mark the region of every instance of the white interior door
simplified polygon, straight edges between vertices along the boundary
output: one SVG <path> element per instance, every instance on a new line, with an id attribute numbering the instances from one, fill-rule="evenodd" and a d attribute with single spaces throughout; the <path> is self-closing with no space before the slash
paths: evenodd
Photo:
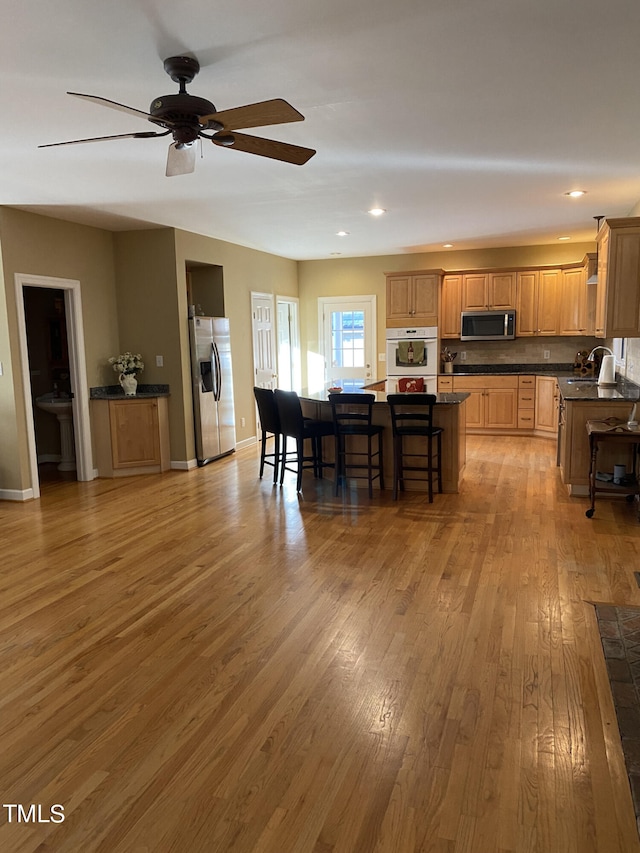
<path id="1" fill-rule="evenodd" d="M 374 360 L 376 349 L 376 329 L 375 324 L 376 312 L 375 296 L 364 296 L 360 297 L 339 297 L 319 299 L 319 304 L 325 371 L 325 382 L 341 386 L 346 390 L 363 386 L 375 380 Z"/>
<path id="2" fill-rule="evenodd" d="M 251 292 L 252 316 L 252 326 L 254 369 L 254 384 L 259 387 L 268 388 L 277 388 L 276 344 L 274 316 L 274 294 L 258 293 Z"/>

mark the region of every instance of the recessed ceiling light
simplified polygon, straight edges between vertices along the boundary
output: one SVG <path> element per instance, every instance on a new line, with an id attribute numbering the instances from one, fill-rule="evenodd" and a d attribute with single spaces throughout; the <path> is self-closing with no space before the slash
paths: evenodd
<path id="1" fill-rule="evenodd" d="M 337 231 L 337 236 L 343 237 L 349 235 L 349 232 L 347 231 L 339 231 L 338 233 Z"/>
<path id="2" fill-rule="evenodd" d="M 445 243 L 447 244 L 443 244 L 443 248 L 453 248 L 453 244 L 449 243 Z"/>
<path id="3" fill-rule="evenodd" d="M 571 239 L 571 237 L 569 236 L 561 236 L 557 238 L 560 241 L 567 241 Z"/>
<path id="4" fill-rule="evenodd" d="M 369 210 L 368 213 L 373 216 L 379 216 L 383 215 L 386 211 L 385 209 L 376 207 Z"/>
<path id="5" fill-rule="evenodd" d="M 582 196 L 586 194 L 586 191 L 580 190 L 575 190 L 571 191 L 565 192 L 565 195 L 573 198 L 577 198 Z"/>

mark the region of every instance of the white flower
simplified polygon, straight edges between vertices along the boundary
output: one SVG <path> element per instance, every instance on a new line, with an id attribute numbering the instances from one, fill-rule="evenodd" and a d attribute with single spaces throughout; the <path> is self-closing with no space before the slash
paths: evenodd
<path id="1" fill-rule="evenodd" d="M 108 360 L 116 372 L 127 375 L 134 375 L 144 370 L 144 363 L 140 354 L 134 354 L 128 351 L 116 357 L 110 357 Z"/>

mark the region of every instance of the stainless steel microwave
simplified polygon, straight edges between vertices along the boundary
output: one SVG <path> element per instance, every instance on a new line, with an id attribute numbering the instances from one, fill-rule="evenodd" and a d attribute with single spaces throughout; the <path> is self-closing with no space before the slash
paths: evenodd
<path id="1" fill-rule="evenodd" d="M 461 341 L 483 340 L 487 341 L 515 339 L 515 311 L 511 310 L 501 311 L 494 311 L 461 312 Z"/>

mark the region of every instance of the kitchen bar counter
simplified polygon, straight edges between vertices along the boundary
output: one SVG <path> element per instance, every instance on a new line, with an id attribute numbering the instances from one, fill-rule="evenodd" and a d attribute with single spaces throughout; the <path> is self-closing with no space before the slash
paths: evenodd
<path id="1" fill-rule="evenodd" d="M 434 425 L 442 427 L 444 431 L 442 437 L 442 457 L 443 491 L 447 493 L 458 493 L 466 461 L 466 437 L 464 404 L 468 393 L 438 393 L 434 411 Z M 373 409 L 373 423 L 384 426 L 383 443 L 385 487 L 391 490 L 393 483 L 393 448 L 391 420 L 386 391 L 373 391 L 362 389 L 361 393 L 373 393 L 375 397 Z M 323 420 L 332 420 L 332 414 L 326 389 L 315 391 L 304 391 L 300 394 L 304 415 Z M 414 481 L 407 481 L 406 486 L 408 490 L 426 491 L 426 482 Z M 333 461 L 333 444 L 326 441 L 327 457 L 329 461 Z M 361 486 L 366 481 L 356 481 Z"/>

